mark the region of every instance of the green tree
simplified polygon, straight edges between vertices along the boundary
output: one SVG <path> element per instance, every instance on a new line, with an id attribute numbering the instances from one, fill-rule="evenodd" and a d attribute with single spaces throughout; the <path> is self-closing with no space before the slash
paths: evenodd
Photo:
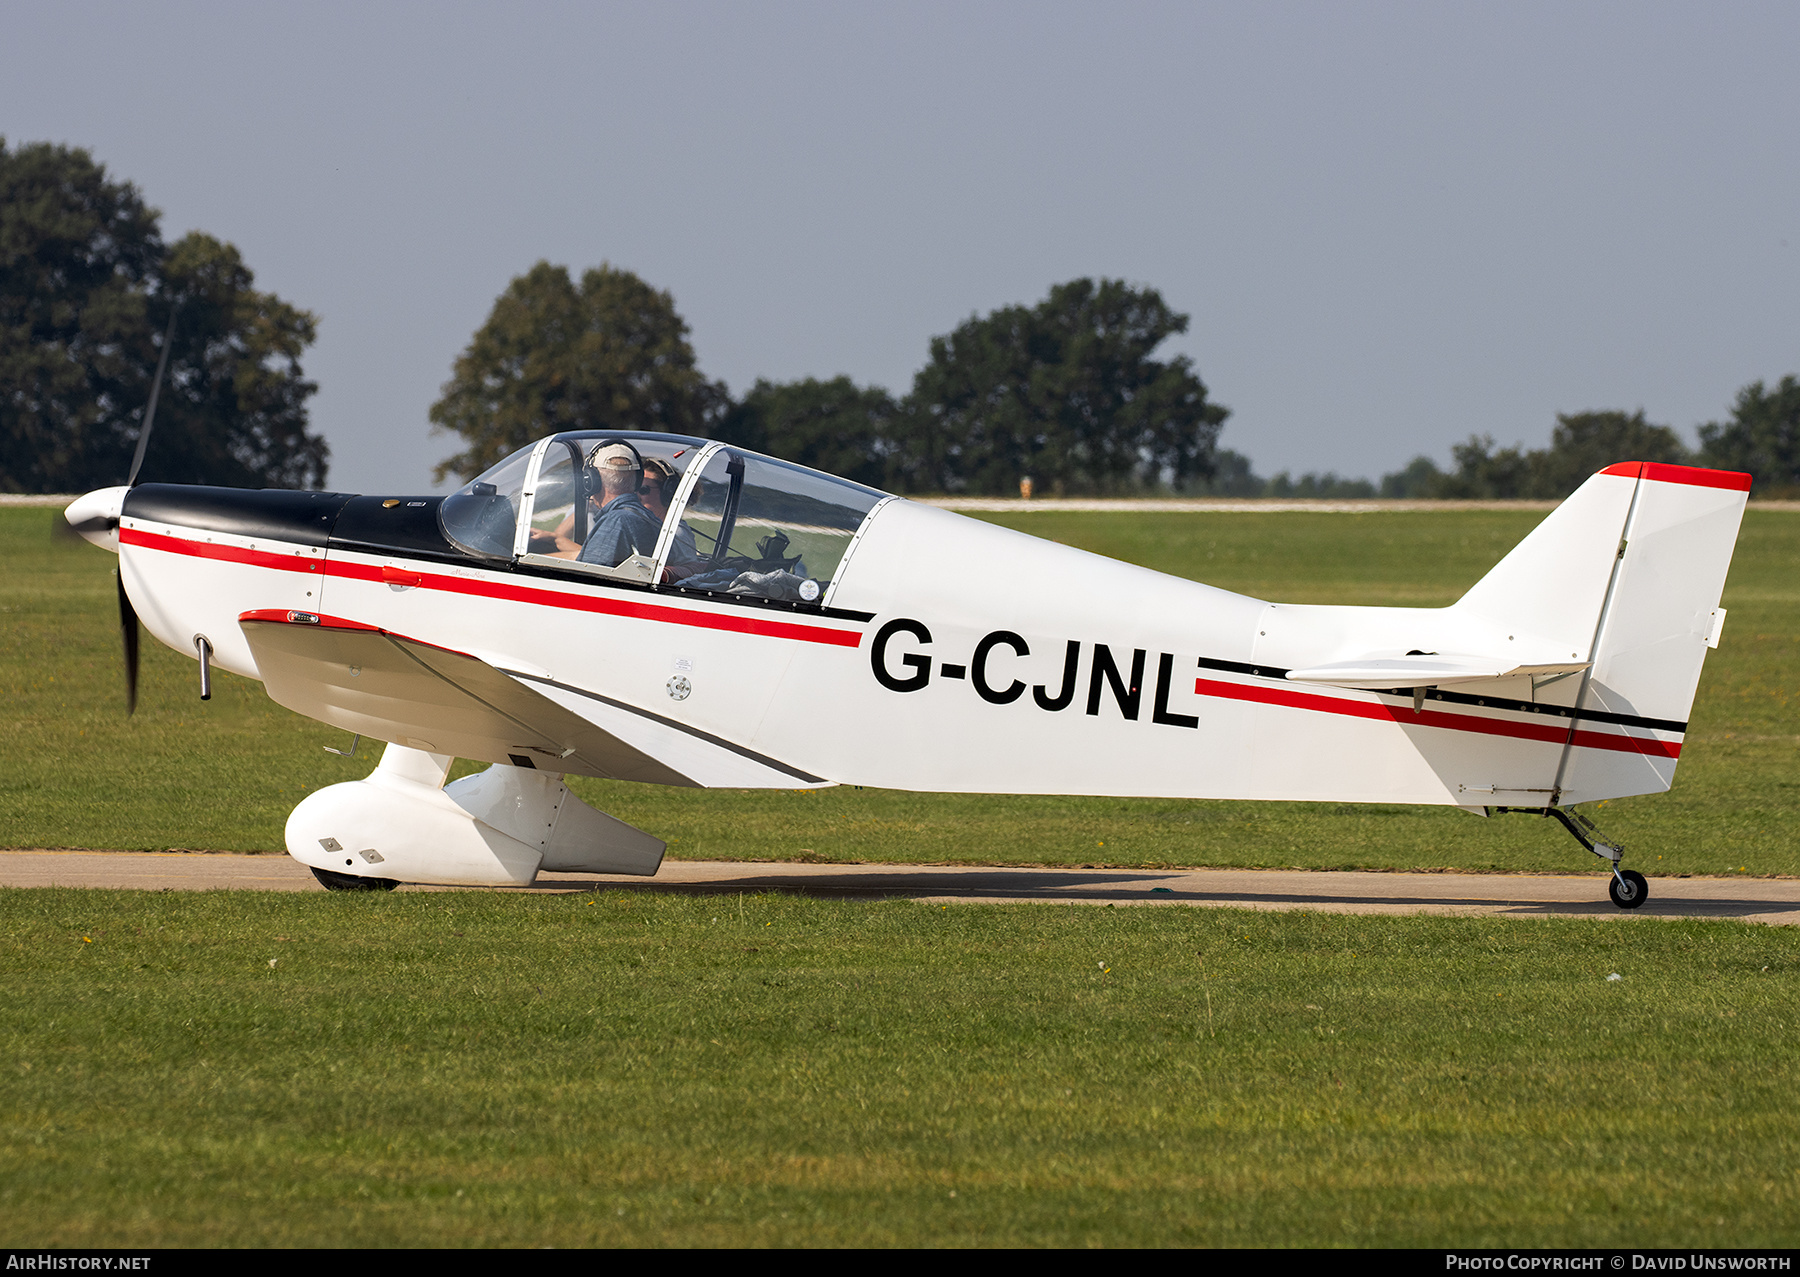
<path id="1" fill-rule="evenodd" d="M 1342 477 L 1331 471 L 1306 473 L 1296 480 L 1286 470 L 1274 476 L 1265 486 L 1263 495 L 1280 498 L 1361 499 L 1375 497 L 1376 487 L 1367 479 Z"/>
<path id="2" fill-rule="evenodd" d="M 328 449 L 320 438 L 307 433 L 306 401 L 317 388 L 302 377 L 299 358 L 316 334 L 315 317 L 253 287 L 254 278 L 235 248 L 196 232 L 169 248 L 161 239 L 157 215 L 131 183 L 115 182 L 82 150 L 40 143 L 9 149 L 0 138 L 0 490 L 77 491 L 124 481 L 135 446 L 169 314 L 177 318 L 156 429 L 140 478 L 248 486 L 313 486 L 324 481 Z"/>
<path id="3" fill-rule="evenodd" d="M 122 481 L 130 458 L 124 442 L 134 427 L 133 411 L 148 398 L 144 362 L 154 359 L 144 307 L 163 250 L 155 214 L 128 183 L 112 183 L 86 153 L 38 143 L 9 151 L 0 138 L 0 486 L 15 492 L 77 491 Z"/>
<path id="4" fill-rule="evenodd" d="M 512 281 L 455 365 L 429 415 L 438 430 L 461 436 L 467 446 L 435 467 L 435 477 L 472 476 L 536 438 L 558 431 L 587 428 L 706 435 L 729 402 L 723 386 L 706 380 L 697 369 L 687 330 L 668 292 L 657 292 L 634 274 L 605 265 L 587 271 L 577 287 L 566 268 L 543 261 Z"/>
<path id="5" fill-rule="evenodd" d="M 169 248 L 161 270 L 166 297 L 150 308 L 166 317 L 168 304 L 176 307 L 169 367 L 141 476 L 145 480 L 219 484 L 225 486 L 311 488 L 324 484 L 329 450 L 322 439 L 307 432 L 306 402 L 318 388 L 301 374 L 300 355 L 316 339 L 316 317 L 254 287 L 254 277 L 234 246 L 193 231 Z"/>
<path id="6" fill-rule="evenodd" d="M 1800 486 L 1800 382 L 1792 374 L 1783 377 L 1772 392 L 1759 380 L 1741 389 L 1733 406 L 1730 423 L 1708 423 L 1699 428 L 1701 465 L 1747 472 L 1753 476 L 1753 491 L 1764 496 L 1772 489 L 1793 489 Z"/>
<path id="7" fill-rule="evenodd" d="M 1188 317 L 1171 310 L 1156 291 L 1110 280 L 1079 279 L 1056 287 L 1035 307 L 1013 306 L 971 319 L 950 334 L 935 338 L 907 402 L 900 456 L 889 480 L 902 489 L 1015 493 L 1021 477 L 1031 476 L 1041 492 L 1140 492 L 1166 483 L 1178 489 L 1204 482 L 1213 475 L 1217 436 L 1229 410 L 1207 400 L 1207 390 L 1184 355 L 1162 363 L 1151 355 L 1168 337 L 1187 331 Z"/>
<path id="8" fill-rule="evenodd" d="M 1397 499 L 1435 498 L 1440 496 L 1444 478 L 1443 474 L 1429 457 L 1421 455 L 1416 457 L 1402 470 L 1383 475 L 1378 492 L 1382 498 Z"/>
<path id="9" fill-rule="evenodd" d="M 897 452 L 893 429 L 898 408 L 891 394 L 879 387 L 859 388 L 850 378 L 842 376 L 826 381 L 811 379 L 776 385 L 760 378 L 740 402 L 732 406 L 719 427 L 717 436 L 727 441 L 878 488 L 890 483 L 890 464 Z"/>
<path id="10" fill-rule="evenodd" d="M 1573 493 L 1589 477 L 1608 466 L 1623 461 L 1639 461 L 1684 464 L 1690 460 L 1688 451 L 1672 427 L 1648 423 L 1642 410 L 1629 414 L 1617 410 L 1558 415 L 1548 451 L 1529 453 L 1532 471 L 1528 495 L 1557 499 Z"/>
<path id="11" fill-rule="evenodd" d="M 1492 436 L 1471 436 L 1466 442 L 1452 446 L 1453 468 L 1443 476 L 1436 496 L 1460 499 L 1512 499 L 1527 496 L 1531 478 L 1531 464 L 1521 445 L 1496 451 Z"/>
<path id="12" fill-rule="evenodd" d="M 1264 495 L 1268 482 L 1254 473 L 1253 464 L 1249 458 L 1233 450 L 1221 448 L 1215 451 L 1213 476 L 1202 490 L 1204 495 L 1228 497 L 1258 497 Z"/>
<path id="13" fill-rule="evenodd" d="M 1452 470 L 1438 474 L 1425 458 L 1416 459 L 1408 471 L 1384 478 L 1384 493 L 1406 487 L 1414 494 L 1457 499 L 1562 499 L 1575 492 L 1592 474 L 1621 461 L 1643 461 L 1686 464 L 1690 455 L 1672 428 L 1647 422 L 1642 410 L 1632 413 L 1610 410 L 1558 415 L 1549 448 L 1526 451 L 1522 445 L 1496 449 L 1492 436 L 1475 436 L 1452 448 Z"/>

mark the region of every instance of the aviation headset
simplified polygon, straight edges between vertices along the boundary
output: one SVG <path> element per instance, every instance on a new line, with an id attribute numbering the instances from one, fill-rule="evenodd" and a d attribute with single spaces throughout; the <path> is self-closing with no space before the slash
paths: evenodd
<path id="1" fill-rule="evenodd" d="M 644 476 L 655 484 L 660 495 L 661 503 L 665 508 L 672 504 L 674 495 L 680 484 L 683 474 L 670 463 L 653 457 L 645 465 Z"/>
<path id="2" fill-rule="evenodd" d="M 622 446 L 631 453 L 639 478 L 638 483 L 633 485 L 631 490 L 635 492 L 642 483 L 644 468 L 644 461 L 641 454 L 629 440 L 616 437 L 600 439 L 587 453 L 583 465 L 581 487 L 584 498 L 602 497 L 603 489 L 599 472 L 593 460 L 604 449 L 613 446 Z"/>

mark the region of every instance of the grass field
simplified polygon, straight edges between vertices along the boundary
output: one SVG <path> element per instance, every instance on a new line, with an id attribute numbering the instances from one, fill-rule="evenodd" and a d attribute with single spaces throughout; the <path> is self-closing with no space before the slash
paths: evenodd
<path id="1" fill-rule="evenodd" d="M 770 896 L 146 893 L 0 890 L 0 1244 L 21 1246 L 984 1245 L 1792 1246 L 1800 1243 L 1800 1128 L 1794 1114 L 1800 930 L 1697 921 L 1349 917 L 1186 909 L 841 902 Z M 151 645 L 138 716 L 124 719 L 108 554 L 48 539 L 48 510 L 0 511 L 0 672 L 6 689 L 0 831 L 8 845 L 278 850 L 285 813 L 304 791 L 367 771 L 322 753 L 338 736 L 271 705 L 256 684 L 226 676 L 201 706 L 191 661 Z M 675 855 L 956 861 L 1587 868 L 1568 840 L 1542 823 L 1396 808 L 945 797 L 858 790 L 705 793 L 577 782 L 590 801 L 668 837 Z M 1800 638 L 1800 515 L 1751 512 L 1728 588 L 1725 645 L 1711 656 L 1675 792 L 1600 811 L 1649 872 L 1795 873 L 1793 655 Z M 1450 515 L 1027 515 L 1024 529 L 1252 593 L 1305 602 L 1447 603 L 1531 527 L 1536 515 L 1464 511 Z"/>
<path id="2" fill-rule="evenodd" d="M 44 890 L 0 892 L 0 1245 L 58 1245 L 968 1245 L 1791 1246 L 1800 1241 L 1800 1134 L 1792 1109 L 1800 950 L 1794 930 L 1718 922 L 1357 918 L 1184 909 L 842 903 L 777 897 L 198 894 Z"/>
<path id="3" fill-rule="evenodd" d="M 141 707 L 125 719 L 110 554 L 48 536 L 52 510 L 0 510 L 0 671 L 7 766 L 0 778 L 0 846 L 279 851 L 287 810 L 310 789 L 366 774 L 371 762 L 338 760 L 321 749 L 347 740 L 268 701 L 257 683 L 221 675 L 211 704 L 197 702 L 195 663 L 146 640 Z M 1477 869 L 1585 871 L 1598 865 L 1551 823 L 1516 817 L 1484 821 L 1459 812 L 1401 807 L 923 795 L 847 788 L 823 791 L 687 791 L 579 780 L 571 783 L 589 802 L 670 840 L 673 856 L 699 858 Z M 1795 658 L 1800 652 L 1800 513 L 1750 511 L 1724 598 L 1730 614 L 1721 649 L 1709 655 L 1674 791 L 1615 803 L 1594 814 L 1645 873 L 1800 873 L 1795 746 L 1800 737 Z M 1016 514 L 997 521 L 1130 561 L 1263 597 L 1299 602 L 1435 605 L 1451 602 L 1542 518 L 1533 512 L 1472 511 L 1424 514 Z"/>

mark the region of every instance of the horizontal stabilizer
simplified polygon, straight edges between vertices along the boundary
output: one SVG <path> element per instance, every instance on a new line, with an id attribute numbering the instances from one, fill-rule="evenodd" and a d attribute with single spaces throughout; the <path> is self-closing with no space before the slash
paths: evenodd
<path id="1" fill-rule="evenodd" d="M 1548 677 L 1579 672 L 1587 667 L 1588 662 L 1518 665 L 1506 659 L 1433 653 L 1395 657 L 1369 657 L 1289 671 L 1288 680 L 1354 689 L 1380 689 L 1448 686 L 1517 676 Z"/>

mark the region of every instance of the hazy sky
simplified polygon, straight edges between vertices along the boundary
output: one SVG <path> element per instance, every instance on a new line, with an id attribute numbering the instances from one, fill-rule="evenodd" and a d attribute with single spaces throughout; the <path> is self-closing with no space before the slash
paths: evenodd
<path id="1" fill-rule="evenodd" d="M 1800 371 L 1800 6 L 1789 4 L 1022 4 L 267 5 L 0 3 L 0 135 L 82 146 L 161 209 L 168 238 L 198 227 L 238 244 L 263 286 L 321 316 L 312 418 L 331 444 L 333 487 L 420 491 L 453 441 L 430 432 L 426 414 L 454 360 L 510 278 L 544 258 L 578 270 L 607 260 L 674 294 L 705 372 L 740 392 L 755 380 L 843 375 L 905 391 L 934 333 L 1084 274 L 1154 285 L 1193 327 L 1163 350 L 1192 355 L 1215 398 L 1233 409 L 1222 439 L 1268 474 L 1284 468 L 1375 475 L 1478 432 L 1541 446 L 1558 411 L 1624 407 L 1684 430 L 1724 415 L 1739 386 Z"/>

